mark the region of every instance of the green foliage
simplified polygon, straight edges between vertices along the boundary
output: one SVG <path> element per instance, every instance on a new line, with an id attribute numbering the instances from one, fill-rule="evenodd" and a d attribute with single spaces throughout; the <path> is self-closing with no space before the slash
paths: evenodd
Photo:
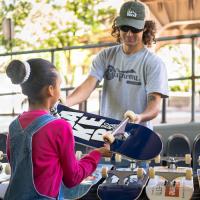
<path id="1" fill-rule="evenodd" d="M 170 90 L 174 92 L 181 91 L 181 87 L 178 85 L 173 85 L 175 86 L 170 86 Z"/>
<path id="2" fill-rule="evenodd" d="M 175 92 L 189 92 L 190 87 L 188 86 L 190 85 L 181 85 L 183 86 L 177 85 L 172 85 L 174 86 L 170 86 L 170 91 Z"/>
<path id="3" fill-rule="evenodd" d="M 13 1 L 12 3 L 5 0 L 1 0 L 0 3 L 0 8 L 1 6 L 0 13 L 0 25 L 2 28 L 2 23 L 4 18 L 11 18 L 14 24 L 14 29 L 15 34 L 21 31 L 25 24 L 25 20 L 27 17 L 32 7 L 31 3 L 26 1 Z M 15 39 L 10 40 L 12 41 L 7 41 L 3 35 L 1 33 L 0 38 L 1 42 L 0 44 L 6 48 L 4 49 L 10 50 L 11 46 L 21 46 L 21 45 L 23 46 L 26 42 L 19 39 L 15 37 Z"/>
<path id="4" fill-rule="evenodd" d="M 13 1 L 13 3 L 9 3 L 5 0 L 1 0 L 0 3 L 0 8 L 1 6 L 0 13 L 0 24 L 2 27 L 2 22 L 4 17 L 8 17 L 12 19 L 13 20 L 15 25 L 15 29 L 19 28 L 18 27 L 18 26 L 22 28 L 25 24 L 25 20 L 27 17 L 32 7 L 32 4 L 30 2 L 24 1 Z"/>
<path id="5" fill-rule="evenodd" d="M 0 24 L 2 27 L 2 21 L 4 17 L 8 17 L 12 19 L 14 23 L 15 38 L 9 42 L 5 40 L 1 33 L 0 34 L 1 45 L 5 47 L 8 51 L 11 46 L 15 50 L 31 49 L 60 48 L 67 46 L 80 45 L 90 39 L 90 43 L 97 42 L 97 38 L 106 29 L 111 27 L 111 23 L 117 11 L 111 7 L 103 8 L 99 5 L 104 1 L 100 0 L 69 0 L 65 1 L 51 0 L 24 0 L 14 1 L 0 0 Z M 66 64 L 68 74 L 73 74 L 75 67 L 71 63 L 71 52 L 65 52 Z M 24 30 L 28 31 L 31 38 L 27 40 L 27 37 L 18 37 Z M 30 27 L 32 23 L 34 27 Z"/>

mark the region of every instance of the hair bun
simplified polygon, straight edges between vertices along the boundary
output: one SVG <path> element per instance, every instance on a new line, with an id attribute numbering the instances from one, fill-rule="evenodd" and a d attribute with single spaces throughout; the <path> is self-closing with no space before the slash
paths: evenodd
<path id="1" fill-rule="evenodd" d="M 15 84 L 22 84 L 27 81 L 30 75 L 30 66 L 28 62 L 24 62 L 19 60 L 14 60 L 10 62 L 6 70 L 6 73 L 9 78 L 10 78 L 12 83 Z"/>

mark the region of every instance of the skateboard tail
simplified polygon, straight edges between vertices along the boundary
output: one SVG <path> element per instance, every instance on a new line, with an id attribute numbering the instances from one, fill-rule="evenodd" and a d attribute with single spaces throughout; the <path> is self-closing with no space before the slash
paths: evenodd
<path id="1" fill-rule="evenodd" d="M 113 151 L 121 154 L 131 159 L 139 160 L 142 161 L 149 160 L 153 159 L 161 153 L 163 146 L 162 142 L 160 138 L 157 134 L 154 133 L 152 134 L 149 129 L 148 132 L 143 132 L 147 129 L 142 127 L 141 130 L 135 129 L 132 130 L 131 133 L 125 141 L 124 141 L 117 139 L 115 141 L 111 146 L 111 151 Z M 142 138 L 140 135 L 141 131 L 143 131 Z"/>

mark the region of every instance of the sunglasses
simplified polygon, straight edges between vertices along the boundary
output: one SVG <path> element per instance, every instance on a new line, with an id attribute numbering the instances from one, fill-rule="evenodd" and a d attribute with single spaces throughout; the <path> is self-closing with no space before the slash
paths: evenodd
<path id="1" fill-rule="evenodd" d="M 119 26 L 119 29 L 122 31 L 128 33 L 126 32 L 131 31 L 133 33 L 138 33 L 144 30 L 142 29 L 137 29 L 133 27 L 129 26 Z"/>

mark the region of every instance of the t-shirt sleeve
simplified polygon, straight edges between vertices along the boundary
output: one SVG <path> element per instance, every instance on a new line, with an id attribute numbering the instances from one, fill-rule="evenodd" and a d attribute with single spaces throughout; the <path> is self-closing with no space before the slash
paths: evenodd
<path id="1" fill-rule="evenodd" d="M 167 98 L 168 96 L 168 83 L 167 70 L 165 65 L 163 61 L 158 57 L 155 57 L 148 62 L 146 74 L 146 86 L 147 94 L 154 93 L 160 93 L 162 98 Z"/>
<path id="2" fill-rule="evenodd" d="M 105 70 L 106 60 L 106 52 L 107 51 L 103 50 L 101 52 L 97 54 L 95 58 L 93 60 L 91 66 L 90 73 L 89 73 L 90 75 L 95 77 L 100 83 L 103 78 Z"/>
<path id="3" fill-rule="evenodd" d="M 61 127 L 65 127 L 61 130 L 61 134 L 58 134 L 57 143 L 59 150 L 60 157 L 61 167 L 63 171 L 63 183 L 68 187 L 72 187 L 78 184 L 85 178 L 91 174 L 96 169 L 97 165 L 101 158 L 101 155 L 99 151 L 95 150 L 91 151 L 89 154 L 85 155 L 82 159 L 78 160 L 76 158 L 74 149 L 74 145 L 75 143 L 71 125 L 63 120 L 61 123 L 62 123 Z"/>

